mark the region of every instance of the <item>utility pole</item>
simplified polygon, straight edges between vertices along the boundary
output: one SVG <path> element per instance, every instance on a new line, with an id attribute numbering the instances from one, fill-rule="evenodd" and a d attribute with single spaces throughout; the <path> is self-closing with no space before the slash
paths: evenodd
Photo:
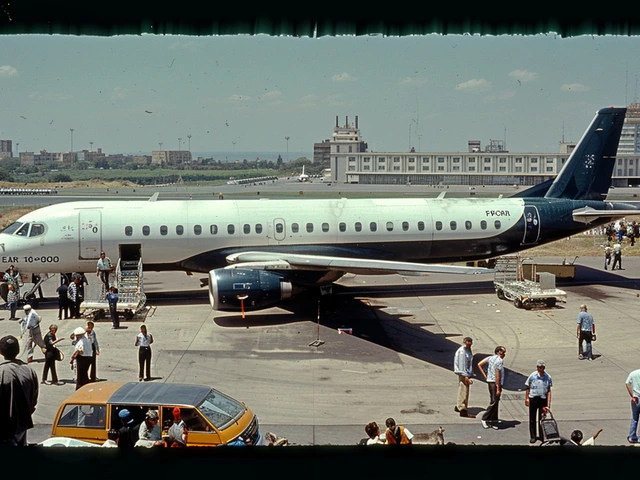
<path id="1" fill-rule="evenodd" d="M 93 143 L 95 142 L 91 141 L 89 142 L 90 144 L 90 151 L 93 151 Z"/>
<path id="2" fill-rule="evenodd" d="M 163 143 L 161 142 L 159 142 L 159 146 L 160 148 L 158 149 L 162 150 L 162 147 Z"/>
<path id="3" fill-rule="evenodd" d="M 191 151 L 190 144 L 190 140 L 192 136 L 190 133 L 188 136 L 187 134 L 188 142 L 188 150 Z"/>
<path id="4" fill-rule="evenodd" d="M 289 149 L 288 145 L 290 138 L 289 136 L 285 136 L 286 143 L 287 159 L 287 164 L 289 161 Z"/>
<path id="5" fill-rule="evenodd" d="M 180 152 L 181 148 L 181 142 L 182 138 L 180 137 L 178 138 L 179 144 L 179 149 L 178 149 Z"/>
<path id="6" fill-rule="evenodd" d="M 73 136 L 74 128 L 70 128 L 71 136 L 71 142 L 70 161 L 70 165 L 73 166 Z"/>

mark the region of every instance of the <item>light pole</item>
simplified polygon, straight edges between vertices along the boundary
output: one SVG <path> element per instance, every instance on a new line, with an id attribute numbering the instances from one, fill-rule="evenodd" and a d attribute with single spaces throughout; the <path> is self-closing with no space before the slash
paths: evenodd
<path id="1" fill-rule="evenodd" d="M 70 165 L 73 166 L 73 135 L 74 129 L 72 128 L 70 128 L 71 136 L 71 142 L 70 161 Z"/>
<path id="2" fill-rule="evenodd" d="M 92 153 L 93 149 L 93 143 L 95 142 L 91 141 L 89 142 L 90 144 L 90 150 Z"/>
<path id="3" fill-rule="evenodd" d="M 19 142 L 16 142 L 16 148 L 17 158 L 19 158 Z"/>
<path id="4" fill-rule="evenodd" d="M 179 149 L 178 149 L 180 152 L 181 148 L 181 142 L 182 138 L 180 137 L 178 138 L 179 144 Z"/>
<path id="5" fill-rule="evenodd" d="M 162 147 L 163 143 L 161 142 L 159 142 L 159 149 L 162 150 Z"/>
<path id="6" fill-rule="evenodd" d="M 287 164 L 289 161 L 289 152 L 288 145 L 290 137 L 289 136 L 285 136 L 286 141 L 287 143 L 286 142 L 287 156 Z"/>
<path id="7" fill-rule="evenodd" d="M 234 159 L 232 160 L 235 160 L 235 149 L 236 141 L 232 141 L 233 147 L 233 153 Z"/>
<path id="8" fill-rule="evenodd" d="M 190 140 L 192 136 L 190 133 L 188 136 L 187 134 L 188 142 L 188 150 L 191 151 L 190 146 Z"/>

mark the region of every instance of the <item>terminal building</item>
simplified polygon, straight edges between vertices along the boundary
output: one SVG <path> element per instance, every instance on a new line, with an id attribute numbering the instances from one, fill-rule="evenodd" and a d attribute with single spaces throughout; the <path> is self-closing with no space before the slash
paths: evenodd
<path id="1" fill-rule="evenodd" d="M 348 116 L 344 125 L 339 125 L 337 116 L 332 138 L 314 145 L 314 162 L 321 161 L 328 151 L 331 174 L 330 181 L 336 183 L 383 184 L 460 185 L 517 185 L 532 186 L 553 178 L 558 174 L 575 147 L 575 143 L 560 143 L 558 152 L 514 153 L 506 151 L 502 142 L 492 141 L 482 150 L 479 140 L 469 140 L 467 152 L 370 152 L 367 143 L 363 142 L 356 115 L 355 122 L 349 123 Z M 624 187 L 630 185 L 640 185 L 640 103 L 629 105 L 622 132 L 612 179 L 612 186 Z"/>

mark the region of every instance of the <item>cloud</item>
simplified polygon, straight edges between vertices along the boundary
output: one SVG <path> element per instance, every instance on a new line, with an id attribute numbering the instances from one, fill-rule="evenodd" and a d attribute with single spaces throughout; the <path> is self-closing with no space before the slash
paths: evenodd
<path id="1" fill-rule="evenodd" d="M 9 65 L 3 65 L 1 66 L 0 67 L 0 79 L 3 78 L 8 78 L 18 76 L 18 72 L 17 69 Z"/>
<path id="2" fill-rule="evenodd" d="M 507 75 L 521 82 L 528 82 L 537 80 L 538 74 L 534 72 L 530 72 L 526 70 L 513 70 Z"/>
<path id="3" fill-rule="evenodd" d="M 345 72 L 345 73 L 333 75 L 331 78 L 332 81 L 337 82 L 354 82 L 358 80 L 358 77 L 354 77 L 350 75 L 351 74 Z"/>
<path id="4" fill-rule="evenodd" d="M 481 79 L 472 79 L 466 82 L 461 83 L 456 86 L 455 89 L 458 90 L 477 91 L 482 90 L 487 90 L 491 88 L 491 83 L 482 77 Z"/>
<path id="5" fill-rule="evenodd" d="M 266 100 L 275 100 L 279 99 L 282 95 L 281 91 L 270 91 L 262 95 L 262 98 Z"/>
<path id="6" fill-rule="evenodd" d="M 230 95 L 227 99 L 228 102 L 247 102 L 252 100 L 251 96 L 236 94 Z"/>
<path id="7" fill-rule="evenodd" d="M 425 84 L 429 80 L 425 77 L 407 77 L 402 80 L 398 83 L 402 86 L 406 86 L 410 87 L 415 86 L 420 86 Z"/>
<path id="8" fill-rule="evenodd" d="M 571 84 L 564 84 L 560 87 L 562 91 L 571 92 L 587 92 L 590 88 L 582 84 L 578 83 L 575 83 Z"/>
<path id="9" fill-rule="evenodd" d="M 73 96 L 69 94 L 57 93 L 41 93 L 39 91 L 29 94 L 29 98 L 38 100 L 53 101 L 64 101 L 69 100 L 73 98 Z"/>
<path id="10" fill-rule="evenodd" d="M 127 95 L 129 91 L 128 89 L 121 87 L 115 87 L 112 92 L 111 97 L 112 100 L 123 100 Z"/>

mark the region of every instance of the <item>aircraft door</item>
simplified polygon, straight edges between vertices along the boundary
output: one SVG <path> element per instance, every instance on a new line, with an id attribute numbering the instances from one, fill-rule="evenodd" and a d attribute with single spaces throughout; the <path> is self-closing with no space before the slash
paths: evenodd
<path id="1" fill-rule="evenodd" d="M 286 224 L 284 220 L 285 219 L 277 218 L 273 220 L 270 226 L 269 241 L 271 245 L 284 240 L 286 236 Z"/>
<path id="2" fill-rule="evenodd" d="M 101 224 L 101 210 L 79 210 L 79 236 L 79 253 L 78 258 L 81 260 L 98 260 L 102 246 L 101 237 L 102 239 Z"/>
<path id="3" fill-rule="evenodd" d="M 540 229 L 540 222 L 539 213 L 537 207 L 530 205 L 524 207 L 523 215 L 525 222 L 525 228 L 524 233 L 523 244 L 532 244 L 537 243 L 539 237 Z"/>

